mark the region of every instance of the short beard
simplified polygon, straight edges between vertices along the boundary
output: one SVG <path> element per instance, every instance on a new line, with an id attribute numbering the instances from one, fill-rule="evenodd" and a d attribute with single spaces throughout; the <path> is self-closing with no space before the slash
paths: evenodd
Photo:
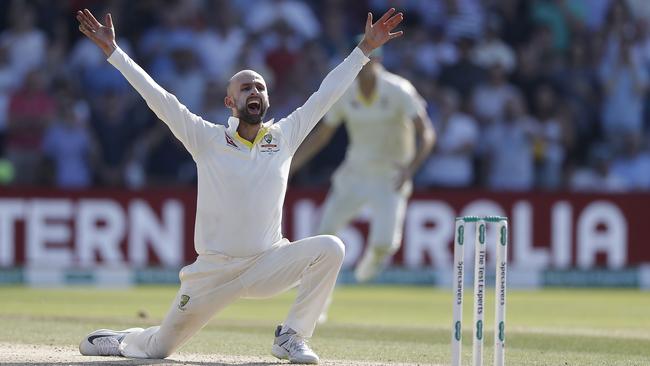
<path id="1" fill-rule="evenodd" d="M 246 106 L 243 107 L 238 110 L 239 117 L 238 118 L 242 121 L 250 125 L 253 125 L 260 124 L 262 121 L 266 112 L 266 108 L 262 106 L 260 108 L 260 113 L 256 115 L 253 115 L 248 112 Z"/>

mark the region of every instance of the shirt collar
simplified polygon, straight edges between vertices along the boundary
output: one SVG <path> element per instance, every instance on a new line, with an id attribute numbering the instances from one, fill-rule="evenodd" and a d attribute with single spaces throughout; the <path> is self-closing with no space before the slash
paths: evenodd
<path id="1" fill-rule="evenodd" d="M 379 98 L 381 94 L 383 87 L 383 72 L 381 69 L 376 76 L 375 86 L 373 91 L 371 95 L 366 100 L 365 96 L 361 92 L 360 87 L 360 83 L 358 79 L 355 79 L 354 91 L 356 89 L 356 94 L 355 96 L 356 100 L 360 102 L 366 106 L 372 106 Z"/>
<path id="2" fill-rule="evenodd" d="M 228 126 L 227 130 L 229 134 L 234 135 L 238 128 L 240 122 L 238 117 L 230 116 L 228 120 Z M 270 120 L 266 122 L 262 122 L 262 127 L 265 127 L 263 128 L 269 127 L 274 123 L 274 119 L 270 119 Z"/>

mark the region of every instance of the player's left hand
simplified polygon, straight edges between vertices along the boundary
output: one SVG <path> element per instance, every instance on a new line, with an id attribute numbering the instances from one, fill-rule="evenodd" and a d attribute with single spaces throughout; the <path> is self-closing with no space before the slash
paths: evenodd
<path id="1" fill-rule="evenodd" d="M 358 46 L 367 56 L 375 49 L 381 46 L 390 40 L 399 37 L 403 35 L 403 31 L 390 32 L 402 22 L 403 18 L 403 14 L 400 12 L 394 15 L 395 8 L 391 8 L 373 24 L 372 19 L 372 13 L 368 13 L 367 21 L 365 27 L 365 32 L 364 37 L 359 44 Z"/>

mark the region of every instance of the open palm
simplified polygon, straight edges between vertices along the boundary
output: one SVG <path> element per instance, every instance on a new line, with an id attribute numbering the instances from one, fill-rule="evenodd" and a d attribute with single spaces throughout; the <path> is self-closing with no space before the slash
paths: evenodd
<path id="1" fill-rule="evenodd" d="M 364 38 L 360 45 L 365 54 L 367 51 L 371 51 L 381 46 L 390 40 L 403 35 L 403 31 L 393 32 L 391 31 L 403 21 L 403 14 L 401 13 L 394 14 L 396 9 L 392 8 L 385 13 L 373 24 L 373 20 L 372 13 L 368 13 L 367 21 L 366 21 Z"/>
<path id="2" fill-rule="evenodd" d="M 78 11 L 76 17 L 80 24 L 79 26 L 79 30 L 101 48 L 108 57 L 114 51 L 117 46 L 115 40 L 115 33 L 113 25 L 112 18 L 110 13 L 105 16 L 105 21 L 106 25 L 102 25 L 87 8 L 82 11 Z"/>

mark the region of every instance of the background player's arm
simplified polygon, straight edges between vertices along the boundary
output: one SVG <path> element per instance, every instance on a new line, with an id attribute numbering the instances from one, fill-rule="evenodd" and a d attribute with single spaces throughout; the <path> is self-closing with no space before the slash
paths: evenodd
<path id="1" fill-rule="evenodd" d="M 205 130 L 214 127 L 189 111 L 184 105 L 179 102 L 175 96 L 165 90 L 159 85 L 138 65 L 118 47 L 115 38 L 115 32 L 110 14 L 105 15 L 105 25 L 100 24 L 88 9 L 77 12 L 77 19 L 80 23 L 79 30 L 98 46 L 108 57 L 108 61 L 120 71 L 127 80 L 143 98 L 151 109 L 161 120 L 167 124 L 174 134 L 184 145 L 194 157 L 211 135 Z"/>
<path id="2" fill-rule="evenodd" d="M 320 123 L 308 136 L 303 143 L 302 143 L 294 156 L 290 170 L 290 176 L 294 175 L 299 170 L 317 154 L 331 139 L 336 131 L 337 127 L 324 123 Z"/>
<path id="3" fill-rule="evenodd" d="M 402 12 L 394 15 L 395 9 L 391 7 L 376 23 L 372 24 L 372 14 L 368 13 L 364 37 L 357 47 L 346 59 L 327 75 L 316 92 L 310 96 L 303 106 L 299 108 L 286 118 L 279 122 L 281 128 L 286 134 L 291 149 L 295 152 L 299 146 L 316 124 L 325 114 L 328 110 L 341 96 L 353 81 L 363 66 L 368 60 L 367 55 L 390 40 L 403 35 L 402 31 L 396 32 L 391 32 L 403 19 Z"/>
<path id="4" fill-rule="evenodd" d="M 396 187 L 398 190 L 403 186 L 405 182 L 409 181 L 417 171 L 420 166 L 426 159 L 430 153 L 435 143 L 435 131 L 432 126 L 432 123 L 425 110 L 421 110 L 413 119 L 416 136 L 416 153 L 412 161 L 405 167 L 403 167 L 397 180 Z"/>

